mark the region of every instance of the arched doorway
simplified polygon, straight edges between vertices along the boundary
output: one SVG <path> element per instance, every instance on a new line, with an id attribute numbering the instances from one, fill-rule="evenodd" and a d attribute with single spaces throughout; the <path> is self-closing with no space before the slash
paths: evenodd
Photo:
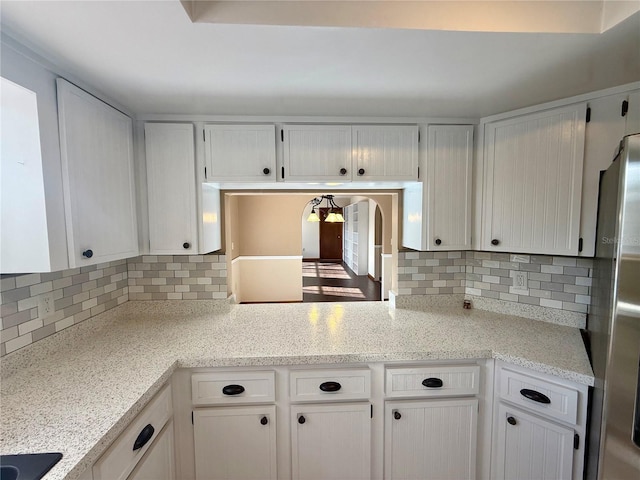
<path id="1" fill-rule="evenodd" d="M 332 203 L 329 207 L 322 202 L 310 202 L 304 210 L 302 216 L 303 262 L 303 302 L 323 302 L 378 301 L 382 299 L 381 286 L 382 217 L 381 209 L 375 201 L 365 196 L 338 194 L 329 196 Z M 331 211 L 342 214 L 345 222 L 329 222 L 325 220 Z M 308 221 L 312 211 L 319 216 L 315 221 Z"/>

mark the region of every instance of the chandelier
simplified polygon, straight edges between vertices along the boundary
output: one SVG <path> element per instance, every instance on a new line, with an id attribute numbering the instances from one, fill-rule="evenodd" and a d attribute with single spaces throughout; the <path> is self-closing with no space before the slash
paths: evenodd
<path id="1" fill-rule="evenodd" d="M 317 197 L 310 201 L 312 208 L 311 212 L 307 219 L 310 222 L 319 222 L 321 221 L 320 217 L 316 211 L 316 207 L 320 207 L 321 203 L 326 200 L 329 212 L 324 220 L 325 222 L 334 223 L 344 223 L 345 221 L 343 216 L 340 212 L 340 207 L 334 203 L 334 195 L 322 195 L 321 197 Z"/>

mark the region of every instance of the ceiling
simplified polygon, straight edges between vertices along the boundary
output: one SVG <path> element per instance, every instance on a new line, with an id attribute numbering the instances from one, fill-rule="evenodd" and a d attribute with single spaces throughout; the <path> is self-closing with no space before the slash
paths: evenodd
<path id="1" fill-rule="evenodd" d="M 414 116 L 479 117 L 640 80 L 640 11 L 600 33 L 498 32 L 451 30 L 411 28 L 370 28 L 323 26 L 226 24 L 192 21 L 180 1 L 48 1 L 40 2 L 1 0 L 0 12 L 3 31 L 137 114 L 196 114 L 374 116 Z"/>

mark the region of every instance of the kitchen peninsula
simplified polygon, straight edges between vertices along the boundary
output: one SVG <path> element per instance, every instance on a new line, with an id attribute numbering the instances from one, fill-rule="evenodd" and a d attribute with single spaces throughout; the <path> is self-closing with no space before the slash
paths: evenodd
<path id="1" fill-rule="evenodd" d="M 93 465 L 157 392 L 168 382 L 176 371 L 209 367 L 324 365 L 363 365 L 384 362 L 387 367 L 399 363 L 415 365 L 425 361 L 497 360 L 584 386 L 593 384 L 593 375 L 578 329 L 549 323 L 478 310 L 464 310 L 460 307 L 441 307 L 423 311 L 404 309 L 391 310 L 383 303 L 230 305 L 225 302 L 207 301 L 155 301 L 151 302 L 129 302 L 3 358 L 2 363 L 2 403 L 0 452 L 5 453 L 24 453 L 40 451 L 61 451 L 64 457 L 45 478 L 49 480 L 76 479 Z"/>

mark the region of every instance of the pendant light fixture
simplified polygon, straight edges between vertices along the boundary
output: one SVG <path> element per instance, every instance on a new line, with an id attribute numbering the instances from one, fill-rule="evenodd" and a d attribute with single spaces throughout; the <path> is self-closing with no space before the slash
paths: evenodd
<path id="1" fill-rule="evenodd" d="M 322 195 L 321 197 L 317 197 L 311 200 L 312 208 L 311 212 L 307 219 L 310 222 L 319 222 L 321 221 L 320 217 L 316 211 L 316 207 L 319 207 L 324 200 L 326 200 L 329 211 L 324 221 L 330 223 L 344 223 L 345 221 L 343 216 L 340 212 L 340 207 L 334 203 L 334 195 Z"/>

